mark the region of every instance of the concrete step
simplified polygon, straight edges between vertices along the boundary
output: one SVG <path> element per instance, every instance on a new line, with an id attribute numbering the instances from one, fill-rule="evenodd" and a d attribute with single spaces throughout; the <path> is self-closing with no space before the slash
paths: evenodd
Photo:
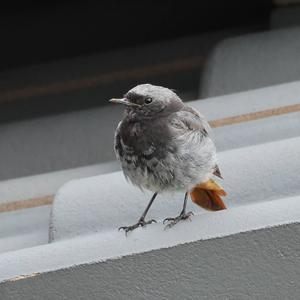
<path id="1" fill-rule="evenodd" d="M 49 237 L 49 228 L 51 207 L 54 195 L 61 185 L 71 180 L 88 176 L 103 174 L 119 169 L 118 163 L 114 162 L 92 166 L 88 166 L 80 168 L 61 171 L 27 177 L 0 182 L 0 216 L 1 220 L 0 235 L 0 253 L 10 251 L 14 251 L 19 249 L 48 243 Z"/>
<path id="2" fill-rule="evenodd" d="M 176 299 L 181 299 L 188 294 L 192 296 L 202 294 L 211 299 L 211 295 L 234 295 L 234 299 L 253 298 L 247 294 L 243 297 L 251 281 L 251 289 L 262 299 L 296 299 L 299 292 L 297 277 L 299 269 L 298 249 L 299 243 L 300 200 L 298 196 L 271 201 L 254 203 L 250 205 L 235 207 L 229 210 L 194 217 L 192 222 L 183 222 L 169 230 L 163 230 L 162 224 L 154 224 L 144 229 L 139 229 L 126 237 L 123 232 L 113 230 L 104 234 L 97 233 L 7 253 L 0 254 L 0 288 L 4 296 L 14 287 L 15 296 L 29 296 L 32 289 L 39 290 L 40 286 L 51 295 L 65 296 L 69 294 L 71 288 L 76 290 L 79 298 L 88 295 L 89 299 L 98 299 L 100 294 L 102 298 L 115 299 L 123 295 L 129 299 L 146 296 L 153 299 L 157 295 L 170 295 Z"/>
<path id="3" fill-rule="evenodd" d="M 49 206 L 39 207 L 2 213 L 5 221 L 1 235 L 2 250 L 7 252 L 0 254 L 0 281 L 9 280 L 0 284 L 0 288 L 13 284 L 17 287 L 46 281 L 51 282 L 69 282 L 70 286 L 78 286 L 78 278 L 84 275 L 88 280 L 80 283 L 91 284 L 93 292 L 98 290 L 92 278 L 97 278 L 98 285 L 102 288 L 108 278 L 120 279 L 120 270 L 126 269 L 123 279 L 128 278 L 125 284 L 119 283 L 117 289 L 111 281 L 104 290 L 109 291 L 109 297 L 118 298 L 119 293 L 127 292 L 129 296 L 138 293 L 134 274 L 158 288 L 162 281 L 169 287 L 174 280 L 164 274 L 172 274 L 176 268 L 188 279 L 190 274 L 200 274 L 196 279 L 206 278 L 213 279 L 217 269 L 212 263 L 215 259 L 223 273 L 236 275 L 239 280 L 228 282 L 225 286 L 238 292 L 238 288 L 247 286 L 241 280 L 248 271 L 255 290 L 263 292 L 260 285 L 259 274 L 267 278 L 270 271 L 276 270 L 271 279 L 283 283 L 277 293 L 290 288 L 292 293 L 297 291 L 289 276 L 295 275 L 299 265 L 295 259 L 298 250 L 295 236 L 299 230 L 299 198 L 300 192 L 298 183 L 300 163 L 298 151 L 300 146 L 299 127 L 299 102 L 297 95 L 300 91 L 298 82 L 297 82 L 190 103 L 211 119 L 219 150 L 219 164 L 225 179 L 222 183 L 230 195 L 224 199 L 229 209 L 214 213 L 203 211 L 189 203 L 189 208 L 196 212 L 191 222 L 183 222 L 166 231 L 161 221 L 165 217 L 177 215 L 181 208 L 183 195 L 160 195 L 151 209 L 149 216 L 157 219 L 160 223 L 138 229 L 127 236 L 122 232 L 118 232 L 117 227 L 134 223 L 144 209 L 150 194 L 141 192 L 126 182 L 120 172 L 111 173 L 109 163 L 103 175 L 78 179 L 82 176 L 96 175 L 100 169 L 93 167 L 55 173 L 55 176 L 43 175 L 28 179 L 23 182 L 11 181 L 1 185 L 5 195 L 1 204 L 6 204 L 23 196 L 35 197 L 55 190 L 67 180 L 76 178 L 60 188 L 55 197 L 50 220 L 50 243 L 46 243 L 48 236 L 46 227 Z M 275 275 L 286 267 L 290 259 L 297 268 L 291 268 L 282 275 Z M 57 284 L 48 284 L 47 291 L 56 291 Z M 145 262 L 146 275 L 139 268 L 141 261 Z M 206 281 L 197 282 L 202 290 Z M 168 287 L 166 291 L 172 295 L 173 289 Z M 120 117 L 119 112 L 115 117 L 116 122 Z M 209 287 L 211 294 L 216 290 Z M 13 220 L 19 220 L 17 227 Z M 195 261 L 201 261 L 202 268 Z M 213 268 L 203 268 L 207 264 Z M 185 263 L 178 267 L 180 261 Z M 138 288 L 143 288 L 139 282 Z M 108 145 L 107 140 L 103 149 Z M 236 269 L 232 270 L 233 263 Z"/>
<path id="4" fill-rule="evenodd" d="M 66 184 L 57 193 L 53 204 L 50 225 L 50 240 L 55 241 L 75 237 L 82 234 L 101 233 L 116 230 L 120 226 L 135 224 L 142 213 L 152 195 L 148 190 L 144 193 L 126 181 L 121 171 L 109 174 L 76 180 Z M 219 153 L 219 166 L 225 180 L 221 183 L 228 193 L 228 197 L 224 199 L 230 211 L 231 207 L 246 205 L 256 202 L 295 196 L 300 194 L 300 183 L 294 178 L 299 178 L 300 158 L 299 160 L 300 137 L 231 150 Z M 176 215 L 181 211 L 184 191 L 180 193 L 167 193 L 159 195 L 149 213 L 149 218 L 161 221 L 167 217 Z M 192 210 L 196 214 L 210 214 L 197 207 L 189 201 L 188 210 Z"/>
<path id="5" fill-rule="evenodd" d="M 19 249 L 33 247 L 39 245 L 48 243 L 48 237 L 51 206 L 49 205 L 28 209 L 20 210 L 2 213 L 0 215 L 1 222 L 0 231 L 0 253 L 18 250 Z"/>
<path id="6" fill-rule="evenodd" d="M 276 115 L 277 109 L 268 114 L 268 109 L 280 107 L 279 112 L 282 113 L 282 107 L 295 107 L 298 103 L 296 95 L 300 92 L 299 83 L 295 82 L 278 86 L 270 87 L 248 92 L 241 93 L 191 102 L 190 105 L 194 106 L 207 116 L 211 116 L 210 120 L 216 126 L 213 132 L 219 152 L 236 149 L 236 153 L 243 152 L 240 148 L 288 139 L 299 136 L 300 128 L 300 113 L 292 110 L 287 113 Z M 16 210 L 20 210 L 18 214 L 30 215 L 34 219 L 36 208 L 45 205 L 51 205 L 54 195 L 61 186 L 70 180 L 103 174 L 119 170 L 119 163 L 115 162 L 103 162 L 97 165 L 93 165 L 10 180 L 0 182 L 0 211 L 5 212 L 6 216 L 11 218 L 10 223 L 14 222 Z M 40 236 L 36 235 L 30 224 L 39 222 L 40 216 L 36 214 L 36 221 L 23 217 L 20 222 L 24 228 L 24 235 L 28 236 L 26 242 L 15 242 L 14 249 L 35 245 L 41 241 Z M 111 130 L 111 136 L 105 136 L 106 141 L 108 138 L 112 141 L 102 144 L 102 150 L 108 154 L 114 159 L 114 154 L 112 150 L 113 128 L 117 124 L 103 126 L 102 130 Z M 99 145 L 90 144 L 87 148 L 97 153 Z M 44 227 L 42 240 L 46 241 L 48 237 L 48 231 Z M 21 234 L 16 230 L 11 236 L 18 236 L 20 241 L 26 241 L 21 238 Z M 178 194 L 178 204 L 174 209 L 174 214 L 178 209 L 182 196 Z M 120 116 L 120 111 L 113 116 L 116 124 Z M 141 211 L 146 202 L 140 201 L 138 206 Z M 47 124 L 55 127 L 57 123 L 44 120 Z M 50 222 L 48 213 L 45 209 L 44 217 Z M 95 224 L 84 224 L 83 228 L 89 228 Z M 140 194 L 138 197 L 147 201 L 146 197 Z M 32 130 L 37 123 L 33 123 L 29 126 Z M 220 158 L 225 157 L 226 153 L 220 154 Z M 237 121 L 231 118 L 239 115 Z M 86 111 L 81 118 L 88 116 Z M 256 113 L 262 113 L 258 119 Z M 95 138 L 95 142 L 99 144 L 99 139 Z M 60 148 L 52 148 L 56 151 L 60 151 Z M 136 210 L 135 217 L 140 213 Z M 122 175 L 119 182 L 123 182 Z M 100 113 L 105 115 L 105 110 Z M 215 122 L 214 120 L 221 121 L 221 123 Z M 246 193 L 248 188 L 244 186 Z M 249 161 L 248 156 L 245 161 Z M 95 197 L 95 201 L 100 200 Z M 75 152 L 79 151 L 76 147 Z M 39 122 L 43 122 L 42 118 Z M 257 159 L 253 156 L 253 160 Z"/>

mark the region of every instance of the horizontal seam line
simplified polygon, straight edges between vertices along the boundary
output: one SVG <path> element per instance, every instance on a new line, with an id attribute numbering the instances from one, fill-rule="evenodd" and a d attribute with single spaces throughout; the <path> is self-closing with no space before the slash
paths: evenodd
<path id="1" fill-rule="evenodd" d="M 213 120 L 208 123 L 213 127 L 213 128 L 226 126 L 241 123 L 247 122 L 259 119 L 271 117 L 286 114 L 300 111 L 300 103 L 299 103 L 297 104 L 296 104 L 284 106 L 268 109 L 260 111 L 248 113 L 230 117 Z"/>
<path id="2" fill-rule="evenodd" d="M 36 198 L 28 199 L 27 199 L 11 202 L 0 204 L 0 213 L 3 212 L 7 212 L 30 208 L 38 207 L 47 205 L 51 205 L 53 203 L 54 197 L 53 195 L 50 195 L 46 196 Z"/>
<path id="3" fill-rule="evenodd" d="M 0 103 L 10 102 L 14 100 L 40 96 L 51 94 L 57 94 L 63 92 L 69 92 L 87 88 L 91 88 L 103 84 L 108 84 L 116 81 L 140 78 L 142 78 L 159 74 L 165 74 L 170 72 L 186 70 L 198 67 L 203 66 L 204 60 L 203 56 L 198 56 L 190 58 L 175 60 L 170 62 L 151 65 L 141 68 L 135 68 L 127 70 L 118 71 L 77 79 L 47 84 L 44 84 L 17 89 L 0 92 Z"/>

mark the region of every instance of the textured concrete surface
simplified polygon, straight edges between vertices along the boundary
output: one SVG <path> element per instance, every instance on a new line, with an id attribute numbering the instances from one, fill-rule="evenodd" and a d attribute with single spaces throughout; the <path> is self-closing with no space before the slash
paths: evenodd
<path id="1" fill-rule="evenodd" d="M 298 223 L 238 234 L 226 237 L 190 243 L 169 248 L 97 263 L 78 266 L 60 271 L 47 273 L 30 278 L 0 284 L 1 299 L 5 300 L 28 299 L 150 299 L 274 299 L 297 299 L 300 293 L 299 274 L 300 262 L 299 249 L 300 227 Z"/>
<path id="2" fill-rule="evenodd" d="M 48 241 L 49 224 L 51 208 L 48 204 L 47 206 L 43 206 L 29 209 L 15 211 L 3 213 L 0 214 L 1 223 L 0 230 L 0 253 L 6 252 L 29 247 L 33 247 L 37 245 L 46 244 Z"/>
<path id="3" fill-rule="evenodd" d="M 115 115 L 121 115 L 120 107 L 113 106 L 98 109 L 71 113 L 2 125 L 0 128 L 0 155 L 3 159 L 0 174 L 0 179 L 6 179 L 25 176 L 32 175 L 65 169 L 74 168 L 107 161 L 113 159 L 113 139 L 114 129 L 117 121 Z"/>
<path id="4" fill-rule="evenodd" d="M 191 222 L 181 222 L 175 227 L 165 231 L 162 222 L 136 230 L 127 236 L 124 233 L 117 230 L 116 226 L 106 231 L 101 231 L 58 241 L 48 244 L 22 249 L 12 252 L 2 253 L 0 256 L 0 281 L 17 277 L 21 275 L 31 275 L 37 272 L 41 273 L 88 263 L 101 262 L 119 258 L 125 256 L 157 249 L 167 248 L 200 240 L 206 240 L 273 226 L 298 222 L 300 221 L 300 207 L 299 196 L 294 197 L 289 197 L 271 201 L 259 202 L 232 208 L 227 210 L 213 213 L 207 213 L 194 216 Z"/>
<path id="5" fill-rule="evenodd" d="M 4 181 L 0 182 L 0 204 L 9 203 L 13 201 L 28 200 L 55 194 L 59 188 L 65 183 L 73 179 L 108 173 L 119 169 L 119 165 L 115 162 L 110 162 L 96 165 L 61 171 L 38 175 L 22 178 Z M 51 204 L 45 206 L 41 206 L 0 213 L 1 224 L 0 231 L 0 253 L 10 251 L 14 251 L 20 249 L 48 243 L 49 227 L 50 220 Z"/>
<path id="6" fill-rule="evenodd" d="M 260 33 L 246 35 L 235 38 L 226 39 L 216 45 L 207 63 L 206 69 L 202 77 L 200 85 L 200 97 L 203 98 L 243 91 L 286 82 L 294 81 L 300 79 L 300 67 L 299 63 L 300 59 L 300 27 L 268 31 Z"/>
<path id="7" fill-rule="evenodd" d="M 247 122 L 215 128 L 213 131 L 215 141 L 218 151 L 223 151 L 261 144 L 290 138 L 299 136 L 300 130 L 300 111 L 286 115 L 276 116 L 268 118 Z"/>
<path id="8" fill-rule="evenodd" d="M 121 172 L 114 173 L 71 181 L 62 187 L 58 192 L 54 200 L 51 217 L 50 237 L 52 241 L 70 238 L 84 233 L 103 232 L 115 229 L 119 226 L 133 224 L 139 218 L 151 196 L 150 192 L 143 193 L 137 188 L 128 183 Z M 228 194 L 224 199 L 230 209 L 234 206 L 246 205 L 255 202 L 283 198 L 300 194 L 300 188 L 299 181 L 294 179 L 299 177 L 300 161 L 299 157 L 300 137 L 222 152 L 218 155 L 220 169 L 225 180 L 221 182 Z M 148 217 L 160 220 L 170 216 L 178 214 L 182 206 L 183 192 L 174 194 L 165 193 L 158 196 L 150 210 Z M 191 208 L 196 214 L 205 212 L 191 203 Z"/>
<path id="9" fill-rule="evenodd" d="M 25 177 L 3 181 L 0 181 L 0 204 L 16 201 L 37 198 L 55 194 L 60 187 L 65 183 L 71 180 L 85 177 L 98 175 L 108 173 L 119 170 L 121 166 L 116 161 L 77 168 L 48 173 Z"/>
<path id="10" fill-rule="evenodd" d="M 237 152 L 220 154 L 220 158 L 235 155 L 243 150 L 239 148 L 292 138 L 298 136 L 300 131 L 300 112 L 221 127 L 215 128 L 214 134 L 218 150 L 223 151 L 236 149 Z M 299 103 L 297 96 L 300 92 L 300 84 L 296 82 L 277 86 L 260 89 L 250 92 L 239 93 L 221 97 L 212 98 L 202 101 L 195 101 L 190 103 L 212 119 L 232 116 L 249 112 L 253 112 L 275 107 Z M 63 183 L 72 179 L 95 175 L 116 170 L 120 167 L 116 162 L 105 163 L 22 178 L 9 180 L 0 182 L 0 204 L 18 200 L 34 198 L 54 194 Z M 69 208 L 65 212 L 66 206 L 62 206 L 62 211 L 65 215 L 58 214 L 62 219 L 71 220 L 69 232 L 87 232 L 95 230 L 106 220 L 110 225 L 113 221 L 99 218 L 101 214 L 102 193 L 100 190 L 93 194 L 87 191 L 87 206 L 83 208 L 81 200 L 77 197 L 69 197 L 70 203 Z M 23 210 L 16 214 L 12 212 L 6 214 L 6 218 L 11 218 L 12 225 L 17 214 L 20 226 L 24 226 L 24 239 L 16 227 L 4 227 L 12 233 L 7 244 L 8 238 L 6 234 L 1 241 L 3 251 L 19 249 L 23 247 L 33 246 L 47 240 L 48 236 L 47 228 L 43 226 L 41 231 L 32 230 L 31 223 L 37 223 L 41 215 L 36 216 L 36 221 L 34 219 L 36 208 L 32 212 Z M 115 191 L 122 200 L 129 192 L 135 199 L 130 207 L 136 207 L 129 215 L 123 204 L 116 209 L 124 209 L 122 216 L 128 216 L 128 220 L 124 220 L 124 224 L 134 221 L 144 208 L 147 201 L 148 194 L 144 195 L 126 183 L 122 176 L 116 182 L 121 188 Z M 62 115 L 58 123 L 54 122 L 57 118 L 33 121 L 27 129 L 39 130 L 38 122 L 44 122 L 54 129 L 57 124 L 65 124 L 63 118 L 66 117 L 65 122 L 76 121 L 77 112 L 68 116 Z M 61 160 L 64 156 L 60 156 L 70 145 L 74 145 L 72 140 L 73 134 L 71 130 L 61 135 L 67 134 L 72 135 L 65 140 L 62 137 L 62 148 L 51 148 L 55 154 L 52 158 L 63 164 L 68 163 Z M 71 155 L 76 160 L 81 151 L 87 152 L 92 151 L 96 157 L 99 153 L 97 149 L 93 149 L 94 143 L 100 143 L 100 139 L 95 139 L 85 144 L 77 143 L 75 148 Z M 169 209 L 163 214 L 177 213 L 182 201 L 182 195 L 176 195 L 176 202 L 172 202 L 168 207 L 166 203 L 162 206 Z M 101 149 L 114 159 L 114 154 L 111 149 L 113 136 L 109 136 L 110 142 L 102 143 Z M 35 163 L 45 163 L 42 158 L 51 154 L 41 153 L 41 157 L 34 162 L 29 159 L 23 161 L 26 166 L 34 167 Z M 246 184 L 240 191 L 246 191 L 246 201 L 256 201 L 254 192 L 251 197 Z M 153 209 L 155 217 L 165 217 L 160 210 L 160 201 Z M 223 167 L 226 189 L 230 178 L 245 175 L 227 175 L 227 171 Z M 84 111 L 79 119 L 88 123 L 90 111 Z M 15 124 L 15 130 L 8 132 L 15 133 L 19 131 L 28 134 L 29 132 L 21 130 L 20 124 Z M 282 183 L 287 182 L 281 180 L 280 175 L 273 172 L 271 177 Z M 249 157 L 254 161 L 258 160 L 253 153 L 248 157 L 245 151 L 245 162 L 249 161 Z M 117 110 L 114 116 L 116 124 L 122 113 Z M 49 210 L 43 213 L 45 220 L 49 223 Z M 17 168 L 17 163 L 10 157 L 9 162 Z M 89 210 L 94 201 L 96 209 L 92 212 Z M 283 186 L 279 194 L 290 190 Z M 234 196 L 239 188 L 231 187 Z M 10 136 L 7 131 L 7 138 L 15 139 L 14 133 Z M 30 220 L 27 225 L 25 216 L 31 215 Z M 80 213 L 80 209 L 86 213 L 83 219 Z M 225 200 L 230 204 L 237 205 L 229 199 Z M 265 174 L 272 164 L 266 166 Z M 16 151 L 23 151 L 22 148 L 16 147 Z M 97 129 L 97 121 L 92 128 Z M 62 205 L 58 203 L 54 210 Z M 84 218 L 88 222 L 81 224 Z M 118 221 L 116 226 L 121 225 L 117 216 Z M 54 131 L 59 131 L 59 125 Z M 113 123 L 107 127 L 114 127 Z M 53 135 L 54 141 L 58 137 Z M 271 192 L 267 197 L 275 194 Z M 165 200 L 171 196 L 164 196 Z M 200 213 L 199 208 L 194 209 Z M 75 217 L 79 218 L 73 223 Z M 252 146 L 247 151 L 252 151 Z M 4 159 L 3 164 L 8 163 Z M 256 187 L 252 185 L 251 190 Z M 111 195 L 112 200 L 115 195 Z M 105 202 L 103 207 L 107 207 Z"/>

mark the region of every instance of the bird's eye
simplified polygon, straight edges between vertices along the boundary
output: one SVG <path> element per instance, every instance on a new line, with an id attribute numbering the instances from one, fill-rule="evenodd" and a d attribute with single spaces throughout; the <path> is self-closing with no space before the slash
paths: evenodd
<path id="1" fill-rule="evenodd" d="M 146 98 L 145 98 L 144 102 L 146 103 L 144 104 L 149 104 L 153 101 L 152 98 L 148 97 Z"/>

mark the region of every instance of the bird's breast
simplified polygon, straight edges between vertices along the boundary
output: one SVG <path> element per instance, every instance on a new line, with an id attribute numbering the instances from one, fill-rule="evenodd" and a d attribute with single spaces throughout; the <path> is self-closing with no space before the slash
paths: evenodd
<path id="1" fill-rule="evenodd" d="M 153 123 L 147 122 L 144 123 L 140 122 L 123 122 L 120 127 L 118 135 L 115 142 L 116 146 L 120 153 L 128 157 L 132 156 L 141 159 L 151 160 L 154 157 L 158 159 L 162 159 L 165 157 L 167 149 L 171 146 L 170 141 L 170 137 L 167 128 L 163 126 L 160 122 Z"/>

